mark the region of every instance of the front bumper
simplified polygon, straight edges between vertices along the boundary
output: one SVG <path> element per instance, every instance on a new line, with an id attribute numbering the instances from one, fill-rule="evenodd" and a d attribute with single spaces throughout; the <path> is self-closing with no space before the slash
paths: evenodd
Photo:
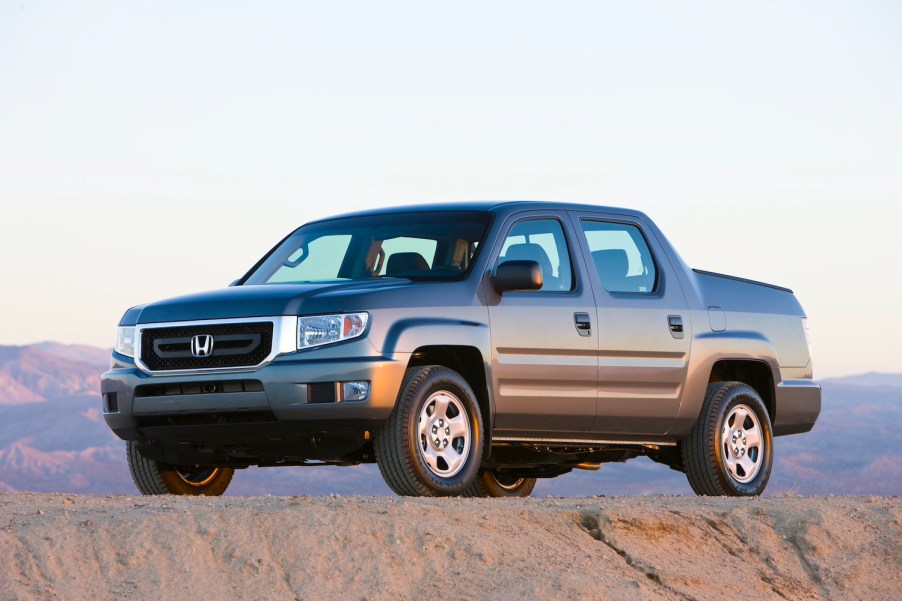
<path id="1" fill-rule="evenodd" d="M 101 390 L 104 397 L 104 419 L 116 435 L 125 440 L 136 440 L 149 450 L 145 454 L 168 462 L 187 462 L 197 453 L 213 453 L 221 463 L 226 455 L 251 457 L 249 463 L 277 461 L 293 449 L 297 456 L 338 455 L 355 446 L 362 446 L 369 431 L 385 421 L 394 407 L 410 354 L 400 353 L 384 356 L 376 353 L 366 339 L 345 344 L 282 355 L 256 370 L 164 375 L 151 375 L 139 369 L 131 358 L 113 353 L 113 367 L 101 376 Z M 362 380 L 371 382 L 367 400 L 342 402 L 339 395 L 333 403 L 307 397 L 310 385 Z M 329 452 L 324 444 L 319 453 L 301 447 L 316 446 L 317 435 L 334 438 L 342 433 L 355 439 Z M 149 447 L 159 447 L 155 453 Z"/>

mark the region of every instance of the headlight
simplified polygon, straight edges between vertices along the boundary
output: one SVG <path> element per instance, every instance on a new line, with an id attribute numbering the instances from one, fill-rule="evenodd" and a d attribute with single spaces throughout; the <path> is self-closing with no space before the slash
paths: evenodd
<path id="1" fill-rule="evenodd" d="M 368 313 L 355 313 L 351 314 L 328 315 L 305 317 L 298 317 L 298 348 L 301 349 L 350 339 L 361 336 L 366 329 L 368 318 Z"/>
<path id="2" fill-rule="evenodd" d="M 117 330 L 117 337 L 115 347 L 115 351 L 120 354 L 130 357 L 134 357 L 135 327 L 131 326 L 124 327 L 120 326 Z"/>

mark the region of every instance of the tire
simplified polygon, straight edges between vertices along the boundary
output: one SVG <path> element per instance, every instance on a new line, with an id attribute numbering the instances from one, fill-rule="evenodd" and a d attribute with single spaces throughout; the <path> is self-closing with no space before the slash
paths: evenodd
<path id="1" fill-rule="evenodd" d="M 136 486 L 143 495 L 158 495 L 165 494 L 218 496 L 224 493 L 232 479 L 234 472 L 234 468 L 203 466 L 175 466 L 145 458 L 139 451 L 134 441 L 127 441 L 126 448 L 129 470 Z"/>
<path id="2" fill-rule="evenodd" d="M 406 372 L 395 408 L 377 433 L 374 446 L 377 464 L 386 483 L 399 496 L 450 496 L 462 494 L 473 482 L 477 475 L 483 451 L 483 424 L 481 414 L 475 395 L 466 380 L 451 368 L 436 365 L 410 368 Z"/>
<path id="3" fill-rule="evenodd" d="M 470 487 L 465 491 L 464 496 L 473 497 L 516 498 L 529 497 L 536 484 L 536 478 L 513 477 L 503 471 L 489 470 L 483 470 L 478 475 Z"/>
<path id="4" fill-rule="evenodd" d="M 773 440 L 771 422 L 766 408 L 757 391 L 742 382 L 720 382 L 709 385 L 701 414 L 698 421 L 682 444 L 682 455 L 687 478 L 692 488 L 698 495 L 723 496 L 758 496 L 764 491 L 770 476 L 773 458 Z"/>

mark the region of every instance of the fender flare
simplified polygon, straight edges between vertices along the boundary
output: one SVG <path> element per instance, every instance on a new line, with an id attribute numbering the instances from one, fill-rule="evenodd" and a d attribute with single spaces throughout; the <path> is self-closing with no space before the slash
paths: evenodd
<path id="1" fill-rule="evenodd" d="M 678 415 L 668 434 L 680 436 L 687 434 L 699 417 L 704 401 L 709 380 L 715 364 L 722 360 L 745 361 L 752 361 L 764 364 L 770 369 L 773 384 L 775 388 L 782 380 L 776 348 L 768 338 L 760 333 L 751 331 L 726 331 L 722 332 L 706 332 L 693 338 L 691 355 Z"/>

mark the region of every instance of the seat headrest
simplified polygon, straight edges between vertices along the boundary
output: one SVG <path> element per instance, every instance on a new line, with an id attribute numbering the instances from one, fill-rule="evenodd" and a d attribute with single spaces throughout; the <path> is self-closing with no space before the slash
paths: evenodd
<path id="1" fill-rule="evenodd" d="M 622 249 L 609 249 L 591 252 L 592 258 L 600 277 L 604 282 L 605 278 L 615 280 L 619 280 L 627 276 L 629 269 L 629 262 L 627 252 Z"/>
<path id="2" fill-rule="evenodd" d="M 534 243 L 522 243 L 509 246 L 502 260 L 527 260 L 536 261 L 542 270 L 543 276 L 546 279 L 552 276 L 552 268 L 550 259 L 542 246 Z"/>
<path id="3" fill-rule="evenodd" d="M 386 269 L 386 275 L 393 275 L 414 274 L 422 272 L 428 272 L 430 268 L 423 256 L 416 252 L 402 252 L 393 254 L 388 259 Z"/>

